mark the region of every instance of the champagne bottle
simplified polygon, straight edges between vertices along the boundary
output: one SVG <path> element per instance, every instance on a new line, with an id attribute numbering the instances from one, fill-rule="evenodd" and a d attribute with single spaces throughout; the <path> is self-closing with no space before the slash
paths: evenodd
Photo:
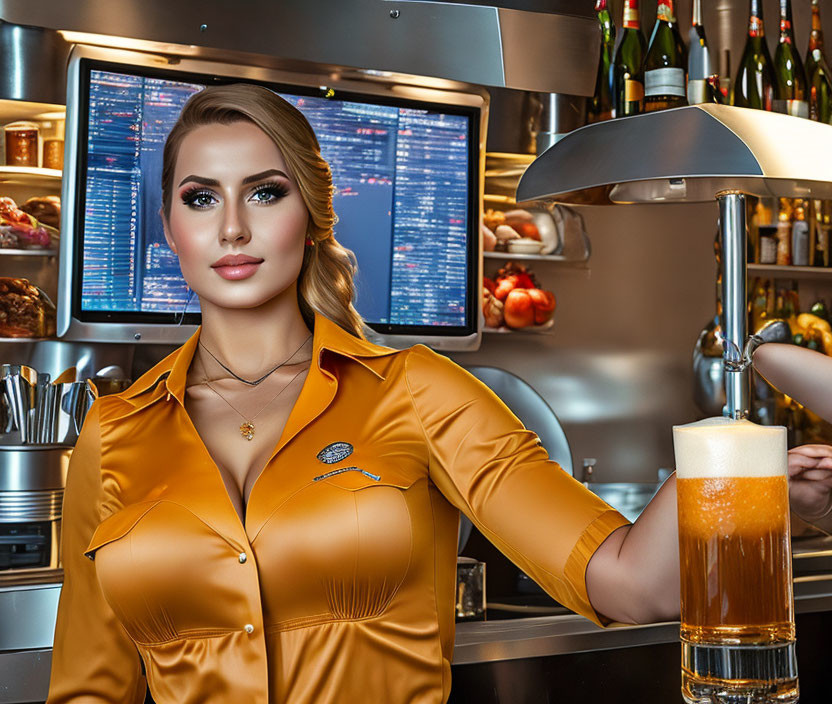
<path id="1" fill-rule="evenodd" d="M 589 108 L 589 122 L 595 122 L 606 120 L 612 118 L 612 102 L 611 67 L 615 41 L 615 28 L 607 4 L 607 0 L 596 0 L 595 10 L 598 18 L 601 35 L 601 45 L 596 82 L 595 92 Z"/>
<path id="2" fill-rule="evenodd" d="M 613 117 L 620 117 L 637 114 L 643 110 L 644 88 L 643 65 L 646 51 L 646 41 L 641 31 L 638 10 L 638 0 L 625 0 L 622 33 L 614 54 L 612 73 L 613 99 Z"/>
<path id="3" fill-rule="evenodd" d="M 709 102 L 713 102 L 713 98 L 709 89 L 708 80 L 714 73 L 711 62 L 702 19 L 701 0 L 693 0 L 692 23 L 688 36 L 689 41 L 687 99 L 689 104 L 695 104 Z"/>
<path id="4" fill-rule="evenodd" d="M 750 0 L 748 35 L 733 88 L 732 102 L 734 106 L 768 110 L 772 110 L 774 75 L 773 65 L 765 39 L 764 30 L 762 0 Z"/>
<path id="5" fill-rule="evenodd" d="M 819 11 L 819 0 L 812 0 L 812 26 L 806 58 L 806 72 L 809 95 L 809 118 L 829 124 L 832 120 L 832 72 L 825 58 L 823 43 L 823 35 Z"/>
<path id="6" fill-rule="evenodd" d="M 644 111 L 652 111 L 682 106 L 686 105 L 686 77 L 687 59 L 675 20 L 673 0 L 659 0 L 656 19 L 649 44 L 644 66 L 645 88 Z"/>
<path id="7" fill-rule="evenodd" d="M 792 23 L 791 0 L 780 0 L 780 37 L 774 59 L 775 73 L 775 91 L 773 107 L 776 111 L 800 117 L 809 118 L 806 74 L 799 53 L 796 48 Z"/>

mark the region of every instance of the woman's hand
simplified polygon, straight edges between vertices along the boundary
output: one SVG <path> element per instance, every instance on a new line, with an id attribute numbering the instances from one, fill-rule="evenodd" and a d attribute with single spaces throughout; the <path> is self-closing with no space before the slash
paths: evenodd
<path id="1" fill-rule="evenodd" d="M 801 519 L 810 522 L 823 516 L 832 505 L 832 445 L 811 444 L 793 448 L 788 454 L 789 492 L 791 509 Z"/>

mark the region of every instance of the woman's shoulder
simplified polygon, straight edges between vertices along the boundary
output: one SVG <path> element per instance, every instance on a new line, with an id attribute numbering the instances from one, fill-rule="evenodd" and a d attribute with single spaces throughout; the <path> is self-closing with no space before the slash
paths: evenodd
<path id="1" fill-rule="evenodd" d="M 126 414 L 144 407 L 166 393 L 165 379 L 170 375 L 174 361 L 179 350 L 176 351 L 156 364 L 137 378 L 130 386 L 119 392 L 98 397 L 96 401 L 101 403 L 100 410 L 100 419 L 103 424 L 120 418 Z"/>
<path id="2" fill-rule="evenodd" d="M 462 397 L 469 398 L 480 396 L 488 388 L 465 368 L 447 356 L 423 344 L 419 343 L 410 347 L 404 360 L 405 374 L 411 394 L 424 390 L 429 391 L 432 398 L 439 399 L 443 398 L 448 401 L 457 400 Z"/>

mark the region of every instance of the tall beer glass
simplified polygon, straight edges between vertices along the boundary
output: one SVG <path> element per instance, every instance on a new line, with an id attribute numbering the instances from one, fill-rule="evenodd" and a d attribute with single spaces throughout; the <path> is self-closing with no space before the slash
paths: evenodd
<path id="1" fill-rule="evenodd" d="M 681 580 L 682 695 L 687 703 L 696 704 L 723 702 L 797 702 L 798 691 L 792 585 L 788 495 L 786 428 L 777 426 L 760 426 L 745 420 L 714 418 L 673 428 L 677 478 Z"/>

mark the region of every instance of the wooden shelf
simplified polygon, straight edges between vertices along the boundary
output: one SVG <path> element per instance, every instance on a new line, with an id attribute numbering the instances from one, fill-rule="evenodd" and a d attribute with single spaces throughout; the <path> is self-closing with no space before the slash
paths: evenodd
<path id="1" fill-rule="evenodd" d="M 7 184 L 13 184 L 33 186 L 38 186 L 44 188 L 54 187 L 59 189 L 63 173 L 61 170 L 21 166 L 0 166 L 0 183 Z"/>
<path id="2" fill-rule="evenodd" d="M 747 268 L 749 276 L 765 276 L 774 278 L 789 279 L 817 280 L 832 279 L 832 268 L 821 267 L 789 266 L 761 264 L 749 264 Z"/>

